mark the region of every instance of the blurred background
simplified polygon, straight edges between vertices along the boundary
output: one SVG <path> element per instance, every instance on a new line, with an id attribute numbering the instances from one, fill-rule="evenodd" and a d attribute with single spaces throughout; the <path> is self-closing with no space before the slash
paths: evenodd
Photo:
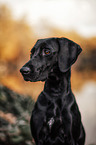
<path id="1" fill-rule="evenodd" d="M 0 77 L 1 93 L 2 91 L 2 87 L 6 87 L 10 89 L 18 94 L 27 95 L 32 97 L 33 101 L 37 101 L 36 100 L 39 94 L 43 90 L 44 82 L 38 82 L 34 83 L 30 82 L 24 82 L 23 78 L 19 72 L 19 70 L 27 60 L 28 61 L 30 57 L 30 51 L 37 39 L 41 38 L 54 37 L 66 37 L 74 41 L 80 45 L 83 50 L 79 57 L 77 61 L 72 67 L 72 73 L 71 77 L 72 89 L 75 95 L 82 115 L 82 119 L 86 132 L 86 145 L 96 145 L 96 0 L 18 0 L 14 1 L 10 0 L 0 0 Z M 3 111 L 3 116 L 8 112 L 5 111 L 5 114 Z M 0 115 L 2 116 L 2 110 Z M 32 143 L 26 142 L 30 144 Z M 4 94 L 4 88 L 3 91 Z"/>

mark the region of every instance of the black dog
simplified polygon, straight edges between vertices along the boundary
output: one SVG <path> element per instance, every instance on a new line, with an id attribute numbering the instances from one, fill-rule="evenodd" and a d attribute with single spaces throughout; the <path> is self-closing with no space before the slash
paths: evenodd
<path id="1" fill-rule="evenodd" d="M 78 56 L 82 50 L 79 45 L 78 45 L 72 41 L 66 38 L 48 38 L 46 39 L 42 39 L 38 40 L 31 51 L 31 56 L 29 61 L 22 67 L 20 71 L 26 81 L 30 81 L 34 82 L 39 81 L 46 81 L 45 84 L 44 89 L 39 96 L 35 105 L 32 115 L 30 123 L 31 123 L 31 129 L 33 137 L 36 143 L 36 145 L 84 145 L 85 139 L 85 134 L 83 126 L 81 122 L 81 116 L 74 96 L 71 90 L 70 79 L 70 72 L 71 66 L 76 60 Z"/>

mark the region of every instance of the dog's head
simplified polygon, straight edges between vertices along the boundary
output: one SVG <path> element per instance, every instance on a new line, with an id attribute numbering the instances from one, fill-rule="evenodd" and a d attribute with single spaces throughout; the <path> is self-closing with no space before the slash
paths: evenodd
<path id="1" fill-rule="evenodd" d="M 46 39 L 39 39 L 34 46 L 31 51 L 30 59 L 20 70 L 24 78 L 24 80 L 29 81 L 34 81 L 32 82 L 39 81 L 45 81 L 50 73 L 52 73 L 53 69 L 56 63 L 58 66 L 59 70 L 63 73 L 69 70 L 71 66 L 76 60 L 78 56 L 82 50 L 79 45 L 70 40 L 66 38 L 48 38 Z"/>

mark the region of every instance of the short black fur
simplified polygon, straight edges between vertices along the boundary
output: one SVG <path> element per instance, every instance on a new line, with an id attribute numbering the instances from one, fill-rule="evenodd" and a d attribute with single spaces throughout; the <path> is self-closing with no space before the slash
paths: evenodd
<path id="1" fill-rule="evenodd" d="M 71 73 L 71 66 L 76 60 L 78 56 L 82 50 L 79 45 L 78 45 L 72 41 L 66 38 L 49 38 L 45 39 L 39 39 L 36 43 L 31 51 L 31 57 L 29 61 L 22 67 L 20 71 L 26 81 L 30 81 L 34 82 L 39 81 L 45 81 L 45 84 L 44 89 L 39 96 L 33 110 L 30 122 L 31 126 L 31 131 L 34 139 L 36 143 L 36 145 L 84 145 L 85 141 L 85 133 L 81 120 L 81 116 L 74 96 L 71 89 L 70 77 Z"/>

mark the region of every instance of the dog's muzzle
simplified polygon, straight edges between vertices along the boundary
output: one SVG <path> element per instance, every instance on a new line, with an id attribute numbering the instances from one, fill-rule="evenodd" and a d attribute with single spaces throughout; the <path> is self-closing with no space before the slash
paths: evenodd
<path id="1" fill-rule="evenodd" d="M 30 68 L 28 67 L 22 67 L 20 70 L 21 73 L 24 78 L 25 81 L 31 81 L 31 78 L 30 77 L 32 72 Z"/>

